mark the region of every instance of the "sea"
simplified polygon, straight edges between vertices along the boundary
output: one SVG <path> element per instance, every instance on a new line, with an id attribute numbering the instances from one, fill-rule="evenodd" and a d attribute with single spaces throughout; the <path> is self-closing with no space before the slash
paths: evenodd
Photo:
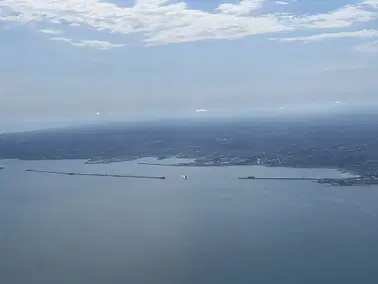
<path id="1" fill-rule="evenodd" d="M 310 181 L 238 180 L 238 177 L 253 175 L 259 177 L 346 177 L 351 175 L 334 169 L 275 168 L 259 166 L 205 167 L 182 167 L 141 165 L 140 162 L 158 162 L 151 157 L 135 161 L 105 164 L 85 164 L 83 160 L 36 161 L 0 160 L 5 169 L 0 171 L 0 284 L 95 284 L 99 283 L 126 284 L 152 283 L 157 284 L 210 284 L 259 283 L 273 284 L 314 283 L 371 284 L 378 283 L 378 187 L 337 187 Z M 31 172 L 24 169 L 85 173 L 166 176 L 166 180 L 81 176 L 70 176 Z"/>

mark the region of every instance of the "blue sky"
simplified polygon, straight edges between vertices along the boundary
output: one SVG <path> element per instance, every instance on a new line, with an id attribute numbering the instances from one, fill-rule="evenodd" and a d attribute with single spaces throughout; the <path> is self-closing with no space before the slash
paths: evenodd
<path id="1" fill-rule="evenodd" d="M 196 109 L 207 109 L 207 114 L 247 114 L 260 109 L 302 109 L 316 107 L 324 110 L 344 104 L 373 103 L 378 102 L 378 0 L 299 0 L 295 1 L 249 0 L 240 1 L 224 0 L 188 0 L 184 2 L 177 0 L 64 0 L 1 0 L 0 5 L 0 117 L 2 130 L 92 121 L 141 119 L 147 117 L 171 117 L 204 115 Z"/>

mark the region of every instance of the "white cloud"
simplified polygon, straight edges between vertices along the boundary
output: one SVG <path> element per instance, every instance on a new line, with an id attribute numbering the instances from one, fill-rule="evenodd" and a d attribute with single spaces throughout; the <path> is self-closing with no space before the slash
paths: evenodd
<path id="1" fill-rule="evenodd" d="M 224 3 L 218 6 L 214 12 L 208 12 L 189 8 L 185 2 L 165 0 L 136 0 L 132 7 L 121 7 L 103 0 L 1 0 L 0 9 L 0 21 L 18 23 L 25 25 L 32 23 L 58 26 L 64 24 L 76 28 L 88 27 L 97 31 L 116 33 L 125 35 L 133 33 L 138 33 L 142 34 L 147 45 L 154 45 L 187 42 L 210 39 L 235 39 L 247 36 L 270 33 L 308 29 L 346 28 L 358 23 L 366 22 L 378 18 L 378 0 L 367 0 L 354 5 L 347 5 L 326 13 L 312 15 L 298 16 L 291 14 L 282 14 L 278 13 L 264 14 L 260 9 L 266 0 L 243 0 L 236 3 Z M 287 1 L 275 1 L 282 4 Z M 78 41 L 77 44 L 85 44 Z"/>
<path id="2" fill-rule="evenodd" d="M 208 110 L 206 109 L 197 109 L 196 112 L 208 112 Z"/>
<path id="3" fill-rule="evenodd" d="M 361 38 L 378 37 L 378 29 L 365 29 L 365 30 L 349 32 L 328 33 L 324 33 L 310 36 L 302 37 L 279 38 L 272 38 L 272 40 L 277 40 L 286 42 L 301 41 L 305 42 L 320 41 L 328 39 L 345 38 Z"/>
<path id="4" fill-rule="evenodd" d="M 225 14 L 242 15 L 246 15 L 250 13 L 255 10 L 257 10 L 261 8 L 264 1 L 266 0 L 243 0 L 236 4 L 229 3 L 225 3 L 221 4 L 215 9 Z"/>
<path id="5" fill-rule="evenodd" d="M 369 53 L 378 53 L 378 40 L 374 41 L 373 41 L 360 44 L 355 47 L 355 50 L 360 52 Z"/>
<path id="6" fill-rule="evenodd" d="M 368 5 L 374 8 L 378 8 L 378 0 L 367 0 L 365 1 L 361 4 Z"/>
<path id="7" fill-rule="evenodd" d="M 61 34 L 61 31 L 57 30 L 49 29 L 41 29 L 40 32 L 47 34 L 56 35 Z"/>
<path id="8" fill-rule="evenodd" d="M 283 1 L 276 1 L 276 4 L 283 5 L 287 5 L 290 3 Z"/>
<path id="9" fill-rule="evenodd" d="M 53 37 L 49 39 L 55 41 L 60 41 L 65 42 L 77 47 L 90 47 L 98 49 L 102 49 L 105 50 L 113 48 L 125 46 L 121 44 L 114 44 L 107 41 L 93 40 L 86 40 L 74 41 L 73 39 L 62 37 Z"/>
<path id="10" fill-rule="evenodd" d="M 49 39 L 55 41 L 60 41 L 70 43 L 74 42 L 73 41 L 73 40 L 68 38 L 62 37 L 53 37 Z"/>
<path id="11" fill-rule="evenodd" d="M 289 22 L 299 28 L 299 27 L 316 29 L 335 28 L 344 28 L 349 27 L 356 23 L 372 21 L 378 17 L 378 12 L 369 10 L 361 4 L 355 5 L 347 5 L 333 11 L 326 13 L 307 16 L 301 17 L 290 17 Z"/>

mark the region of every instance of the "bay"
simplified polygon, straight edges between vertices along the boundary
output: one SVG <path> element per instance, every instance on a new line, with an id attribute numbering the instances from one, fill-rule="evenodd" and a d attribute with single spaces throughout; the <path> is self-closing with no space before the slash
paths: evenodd
<path id="1" fill-rule="evenodd" d="M 378 279 L 378 217 L 378 187 L 334 187 L 309 181 L 241 180 L 237 177 L 252 175 L 262 177 L 340 177 L 349 175 L 336 170 L 320 169 L 270 168 L 258 166 L 208 167 L 172 167 L 140 165 L 139 162 L 154 162 L 151 158 L 136 161 L 106 164 L 86 164 L 81 160 L 43 161 L 27 161 L 7 160 L 0 163 L 6 167 L 0 173 L 0 282 L 6 284 L 41 283 L 271 283 L 376 283 Z M 28 172 L 24 169 L 70 172 L 165 176 L 167 180 L 153 180 L 84 176 L 66 176 Z M 183 180 L 181 175 L 187 175 L 189 180 Z"/>

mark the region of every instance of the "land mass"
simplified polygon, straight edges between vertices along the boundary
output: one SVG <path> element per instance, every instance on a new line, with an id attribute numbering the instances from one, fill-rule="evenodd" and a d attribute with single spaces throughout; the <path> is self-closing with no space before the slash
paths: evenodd
<path id="1" fill-rule="evenodd" d="M 336 168 L 355 173 L 365 178 L 378 176 L 378 125 L 372 122 L 378 119 L 378 114 L 356 113 L 313 118 L 292 118 L 227 120 L 209 121 L 186 121 L 139 123 L 130 124 L 119 123 L 55 129 L 18 133 L 0 134 L 0 159 L 46 160 L 61 159 L 86 159 L 88 164 L 128 161 L 145 157 L 156 157 L 161 160 L 172 157 L 190 159 L 194 161 L 177 164 L 181 166 L 213 166 L 258 165 L 277 167 Z"/>

